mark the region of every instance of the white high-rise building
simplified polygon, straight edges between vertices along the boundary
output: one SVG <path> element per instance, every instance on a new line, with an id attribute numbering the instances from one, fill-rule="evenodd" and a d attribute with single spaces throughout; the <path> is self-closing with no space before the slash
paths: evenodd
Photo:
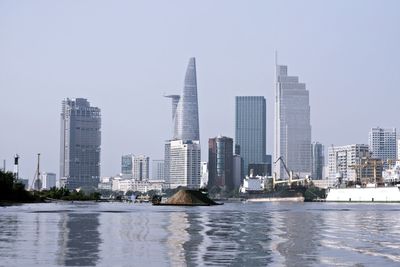
<path id="1" fill-rule="evenodd" d="M 275 162 L 280 156 L 284 160 L 289 170 L 293 171 L 302 175 L 311 173 L 311 134 L 310 115 L 309 94 L 304 83 L 299 83 L 299 78 L 296 76 L 288 76 L 287 66 L 281 65 L 276 65 L 276 87 L 275 110 L 275 133 L 274 152 Z M 275 166 L 275 171 L 281 179 L 288 176 L 284 169 L 282 162 L 278 161 Z"/>
<path id="2" fill-rule="evenodd" d="M 199 141 L 192 141 L 174 140 L 170 142 L 170 183 L 170 187 L 173 188 L 180 186 L 191 188 L 200 188 L 200 183 L 201 175 L 200 170 L 201 164 L 200 145 Z"/>
<path id="3" fill-rule="evenodd" d="M 400 160 L 400 139 L 397 139 L 397 160 Z"/>
<path id="4" fill-rule="evenodd" d="M 45 172 L 41 174 L 42 188 L 43 189 L 49 190 L 50 189 L 53 187 L 56 187 L 56 174 L 54 173 L 49 173 Z"/>
<path id="5" fill-rule="evenodd" d="M 387 167 L 388 165 L 388 160 L 395 161 L 397 156 L 396 149 L 397 151 L 396 138 L 397 140 L 396 132 L 396 128 L 386 129 L 378 127 L 371 129 L 369 133 L 369 149 L 372 154 L 372 158 L 378 158 L 384 161 L 384 166 Z"/>
<path id="6" fill-rule="evenodd" d="M 343 181 L 356 181 L 356 169 L 354 166 L 361 164 L 361 160 L 366 158 L 370 156 L 368 145 L 364 144 L 352 144 L 354 145 L 338 146 L 332 146 L 328 148 L 328 165 L 329 177 L 328 179 L 332 182 L 336 182 L 338 176 L 342 177 Z M 373 171 L 366 168 L 362 171 L 367 172 L 371 172 Z M 363 173 L 363 176 L 370 176 L 370 173 Z"/>
<path id="7" fill-rule="evenodd" d="M 152 163 L 152 179 L 150 180 L 165 180 L 164 173 L 165 167 L 164 160 L 153 160 Z"/>

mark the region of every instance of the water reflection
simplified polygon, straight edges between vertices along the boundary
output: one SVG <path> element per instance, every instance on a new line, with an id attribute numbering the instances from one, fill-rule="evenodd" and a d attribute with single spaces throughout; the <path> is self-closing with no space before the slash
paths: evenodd
<path id="1" fill-rule="evenodd" d="M 59 224 L 59 243 L 58 262 L 60 265 L 71 266 L 95 266 L 99 259 L 99 245 L 101 241 L 98 229 L 99 225 L 99 214 L 64 213 L 59 216 L 61 216 L 61 220 Z"/>
<path id="2" fill-rule="evenodd" d="M 215 266 L 219 265 L 240 266 L 374 266 L 399 266 L 400 262 L 400 209 L 390 205 L 355 205 L 319 203 L 274 204 L 270 203 L 258 203 L 252 204 L 234 203 L 213 207 L 165 207 L 145 205 L 109 203 L 96 204 L 83 206 L 73 203 L 64 205 L 50 204 L 41 204 L 10 207 L 0 211 L 0 266 L 73 266 L 77 265 L 92 266 L 96 265 L 105 266 Z"/>
<path id="3" fill-rule="evenodd" d="M 197 208 L 199 209 L 190 209 L 180 212 L 174 212 L 170 214 L 170 220 L 168 228 L 169 236 L 168 234 L 167 245 L 169 249 L 170 264 L 173 266 L 182 265 L 194 265 L 203 266 L 207 265 L 256 266 L 265 266 L 272 261 L 270 243 L 271 222 L 268 213 L 240 210 L 236 210 Z"/>
<path id="4" fill-rule="evenodd" d="M 18 219 L 16 215 L 10 215 L 10 216 L 1 214 L 0 219 L 0 259 L 4 259 L 2 264 L 8 265 L 12 261 L 8 262 L 9 258 L 12 260 L 18 256 L 16 246 L 18 246 L 17 237 L 18 233 L 18 229 L 21 222 Z"/>
<path id="5" fill-rule="evenodd" d="M 187 229 L 189 228 L 188 218 L 188 214 L 185 212 L 171 212 L 169 216 L 169 224 L 167 227 L 168 234 L 166 242 L 167 243 L 169 260 L 171 266 L 185 266 L 186 262 L 184 245 L 189 239 L 189 234 Z"/>
<path id="6" fill-rule="evenodd" d="M 287 266 L 312 266 L 318 263 L 318 247 L 322 237 L 321 236 L 320 232 L 323 228 L 324 222 L 321 214 L 314 214 L 307 211 L 302 210 L 298 211 L 290 211 L 280 212 L 275 211 L 273 214 L 273 225 L 280 230 L 276 233 L 279 237 L 278 242 L 274 247 L 279 253 L 282 258 L 280 260 Z"/>

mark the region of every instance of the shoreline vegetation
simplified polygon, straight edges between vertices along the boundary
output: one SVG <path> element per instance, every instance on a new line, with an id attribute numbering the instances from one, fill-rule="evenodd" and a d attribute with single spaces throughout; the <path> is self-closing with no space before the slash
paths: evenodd
<path id="1" fill-rule="evenodd" d="M 54 187 L 49 190 L 33 191 L 28 191 L 22 183 L 15 179 L 15 176 L 10 172 L 4 172 L 0 170 L 0 206 L 4 205 L 30 203 L 61 202 L 66 201 L 104 201 L 101 194 L 109 196 L 108 200 L 119 201 L 133 197 L 137 198 L 143 195 L 143 193 L 129 191 L 125 193 L 121 192 L 103 191 L 105 192 L 93 191 L 89 193 L 82 190 L 69 190 L 65 187 L 59 188 Z M 266 192 L 259 194 L 241 194 L 235 191 L 226 191 L 219 188 L 211 188 L 208 192 L 211 199 L 223 200 L 234 199 L 242 199 L 264 197 L 286 197 L 302 195 L 305 202 L 314 201 L 317 199 L 321 199 L 325 197 L 325 190 L 311 186 L 305 187 L 286 187 L 280 188 L 271 192 Z M 165 197 L 170 197 L 183 188 L 178 187 L 177 189 L 166 189 L 162 195 Z M 145 195 L 150 199 L 159 193 L 152 190 Z"/>
<path id="2" fill-rule="evenodd" d="M 6 172 L 0 171 L 0 205 L 16 204 L 31 203 L 43 203 L 55 201 L 96 201 L 100 200 L 101 194 L 98 192 L 93 192 L 88 194 L 81 190 L 79 191 L 73 190 L 71 191 L 66 188 L 56 188 L 54 187 L 49 190 L 33 191 L 27 191 L 22 183 L 15 179 L 15 176 L 10 172 Z"/>

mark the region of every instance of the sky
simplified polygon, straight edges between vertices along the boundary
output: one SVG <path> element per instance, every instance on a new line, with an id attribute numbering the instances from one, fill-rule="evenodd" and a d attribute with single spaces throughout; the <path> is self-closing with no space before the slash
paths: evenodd
<path id="1" fill-rule="evenodd" d="M 368 132 L 371 127 L 400 128 L 398 116 L 400 93 L 400 1 L 339 0 L 335 1 L 156 1 L 98 1 L 26 1 L 0 0 L 0 166 L 6 159 L 7 169 L 12 170 L 13 154 L 20 154 L 20 177 L 33 179 L 36 168 L 36 155 L 41 152 L 41 171 L 59 173 L 61 101 L 65 98 L 86 97 L 93 106 L 101 107 L 102 119 L 101 174 L 105 176 L 119 174 L 121 155 L 127 153 L 149 155 L 151 160 L 163 158 L 164 142 L 172 136 L 171 103 L 163 94 L 180 94 L 189 57 L 196 57 L 202 160 L 208 161 L 207 139 L 220 134 L 234 138 L 235 95 L 265 95 L 267 102 L 267 152 L 272 153 L 273 148 L 275 51 L 278 51 L 278 64 L 288 65 L 289 75 L 299 76 L 300 81 L 305 83 L 310 93 L 312 139 L 328 146 L 368 142 Z"/>

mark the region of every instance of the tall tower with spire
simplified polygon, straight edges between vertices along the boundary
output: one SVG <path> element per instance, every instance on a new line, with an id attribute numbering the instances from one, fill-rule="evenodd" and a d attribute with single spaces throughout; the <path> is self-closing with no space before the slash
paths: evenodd
<path id="1" fill-rule="evenodd" d="M 165 175 L 166 179 L 171 185 L 171 187 L 186 186 L 192 188 L 198 188 L 200 185 L 200 145 L 198 105 L 197 88 L 196 65 L 195 58 L 190 58 L 186 72 L 183 89 L 181 95 L 169 95 L 165 97 L 172 98 L 172 107 L 173 137 L 165 144 Z"/>
<path id="2" fill-rule="evenodd" d="M 174 133 L 172 139 L 181 140 L 199 140 L 199 126 L 198 105 L 197 88 L 196 65 L 195 58 L 190 58 L 185 77 L 183 90 L 181 95 L 169 95 L 165 96 L 172 99 L 172 117 L 174 128 Z"/>

